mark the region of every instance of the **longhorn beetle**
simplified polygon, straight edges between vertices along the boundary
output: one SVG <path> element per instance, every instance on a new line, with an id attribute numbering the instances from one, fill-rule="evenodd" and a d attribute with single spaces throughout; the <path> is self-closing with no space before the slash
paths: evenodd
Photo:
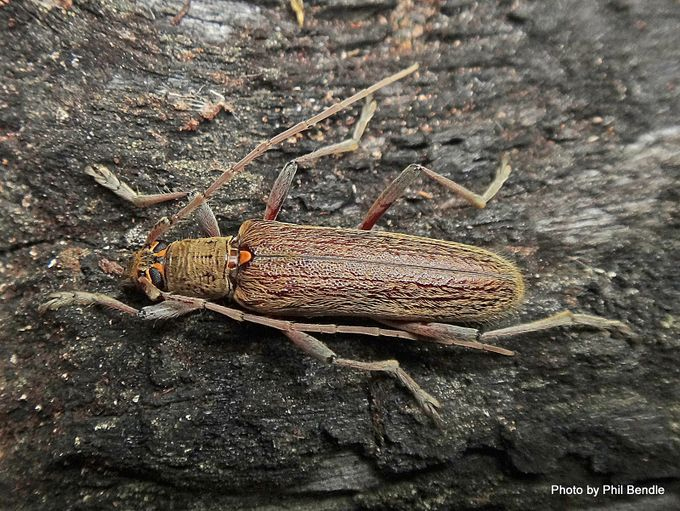
<path id="1" fill-rule="evenodd" d="M 497 254 L 469 245 L 402 234 L 371 231 L 382 215 L 420 174 L 430 178 L 480 209 L 497 193 L 512 171 L 504 155 L 494 179 L 482 196 L 421 165 L 411 164 L 381 193 L 356 229 L 284 224 L 276 221 L 298 165 L 323 156 L 355 150 L 376 108 L 372 93 L 418 70 L 417 64 L 384 79 L 262 143 L 219 176 L 204 192 L 195 194 L 187 205 L 170 218 L 164 217 L 152 227 L 142 248 L 133 254 L 127 276 L 152 300 L 161 302 L 138 310 L 107 295 L 77 291 L 54 292 L 40 310 L 55 310 L 63 306 L 99 304 L 146 320 L 164 320 L 204 308 L 238 321 L 247 321 L 278 329 L 305 353 L 330 364 L 368 371 L 382 371 L 394 377 L 410 391 L 424 412 L 438 423 L 440 402 L 425 391 L 393 360 L 369 362 L 341 358 L 311 333 L 342 333 L 380 336 L 464 346 L 510 356 L 514 352 L 488 343 L 515 335 L 567 325 L 581 325 L 630 332 L 624 323 L 595 316 L 565 311 L 540 320 L 486 332 L 452 323 L 488 322 L 518 307 L 524 295 L 523 278 L 515 265 Z M 223 237 L 207 201 L 222 187 L 265 151 L 362 99 L 366 100 L 352 137 L 295 159 L 286 164 L 273 185 L 262 220 L 245 220 L 236 235 Z M 139 207 L 185 196 L 185 192 L 140 196 L 103 165 L 86 166 L 86 171 L 100 184 Z M 160 240 L 170 228 L 195 211 L 199 224 L 208 237 L 170 242 Z M 305 323 L 284 318 L 339 316 L 363 317 L 382 323 L 384 327 Z M 212 300 L 234 301 L 244 310 L 232 308 Z"/>

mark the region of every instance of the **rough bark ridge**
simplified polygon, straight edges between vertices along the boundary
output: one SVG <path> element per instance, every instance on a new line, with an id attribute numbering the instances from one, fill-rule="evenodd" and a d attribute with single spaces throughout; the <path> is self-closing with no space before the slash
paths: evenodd
<path id="1" fill-rule="evenodd" d="M 1 382 L 0 399 L 1 499 L 3 509 L 214 509 L 279 506 L 304 509 L 512 509 L 634 505 L 646 509 L 676 508 L 679 471 L 678 408 L 678 193 L 680 162 L 680 4 L 661 0 L 424 2 L 363 0 L 307 2 L 307 27 L 299 30 L 287 2 L 195 2 L 179 25 L 170 24 L 182 2 L 9 1 L 0 8 L 2 30 L 0 138 L 2 163 L 0 262 Z M 48 291 L 73 288 L 108 292 L 139 306 L 144 300 L 120 290 L 107 261 L 122 261 L 158 217 L 176 210 L 176 204 L 136 212 L 83 174 L 86 163 L 105 163 L 143 191 L 202 189 L 223 167 L 263 140 L 321 107 L 418 60 L 422 71 L 378 94 L 379 110 L 358 152 L 341 158 L 327 158 L 300 175 L 281 216 L 288 222 L 354 226 L 377 193 L 407 164 L 420 161 L 478 191 L 490 181 L 501 152 L 510 151 L 515 172 L 485 211 L 462 207 L 442 212 L 436 206 L 447 198 L 437 186 L 421 183 L 435 198 L 428 201 L 417 185 L 381 222 L 383 228 L 475 244 L 512 255 L 527 275 L 527 304 L 504 324 L 538 318 L 566 307 L 627 321 L 640 335 L 633 340 L 592 330 L 564 330 L 520 337 L 505 345 L 520 352 L 515 358 L 372 338 L 325 338 L 338 353 L 360 359 L 397 358 L 416 379 L 444 403 L 445 430 L 437 430 L 393 380 L 325 367 L 301 355 L 275 331 L 231 323 L 204 313 L 154 326 L 99 310 L 66 310 L 40 317 L 35 310 Z M 260 216 L 268 187 L 286 160 L 350 133 L 358 106 L 267 154 L 212 201 L 224 232 L 235 232 L 242 219 Z M 551 484 L 579 485 L 612 483 L 661 484 L 668 493 L 657 497 L 561 497 L 550 495 Z M 226 97 L 225 108 L 210 121 L 201 118 L 219 99 L 215 92 Z M 188 223 L 174 235 L 196 233 Z"/>

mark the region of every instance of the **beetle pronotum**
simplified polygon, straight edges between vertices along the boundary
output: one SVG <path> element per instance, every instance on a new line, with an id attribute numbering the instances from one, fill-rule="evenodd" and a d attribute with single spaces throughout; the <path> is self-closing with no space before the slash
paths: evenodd
<path id="1" fill-rule="evenodd" d="M 298 165 L 329 154 L 354 151 L 376 108 L 372 93 L 418 70 L 416 64 L 367 88 L 262 143 L 217 178 L 204 192 L 193 196 L 189 203 L 171 218 L 163 218 L 149 231 L 144 247 L 133 254 L 128 276 L 149 298 L 160 303 L 138 310 L 104 294 L 75 291 L 53 293 L 40 310 L 54 310 L 64 306 L 98 304 L 149 320 L 167 319 L 200 309 L 213 311 L 238 321 L 248 321 L 278 329 L 307 354 L 327 363 L 369 371 L 384 371 L 397 379 L 410 391 L 426 414 L 438 421 L 440 403 L 417 384 L 394 360 L 367 362 L 342 358 L 310 333 L 343 333 L 393 337 L 469 347 L 511 356 L 514 352 L 488 343 L 514 335 L 566 325 L 579 325 L 628 331 L 628 327 L 619 321 L 565 311 L 541 320 L 486 332 L 452 323 L 486 322 L 518 307 L 523 297 L 525 284 L 515 264 L 487 250 L 453 242 L 371 230 L 382 215 L 419 175 L 427 176 L 480 209 L 496 194 L 511 172 L 504 156 L 493 181 L 481 196 L 421 165 L 411 164 L 380 194 L 357 229 L 304 226 L 275 222 Z M 207 202 L 214 193 L 265 151 L 365 97 L 365 105 L 351 138 L 294 159 L 283 167 L 270 193 L 263 220 L 245 220 L 236 236 L 221 237 L 217 222 Z M 85 168 L 100 184 L 139 207 L 185 196 L 184 192 L 140 196 L 101 164 Z M 206 238 L 168 242 L 159 240 L 172 226 L 195 211 Z M 297 317 L 340 316 L 364 317 L 382 323 L 387 327 L 305 323 L 283 319 Z M 236 301 L 244 310 L 228 307 L 211 300 Z"/>

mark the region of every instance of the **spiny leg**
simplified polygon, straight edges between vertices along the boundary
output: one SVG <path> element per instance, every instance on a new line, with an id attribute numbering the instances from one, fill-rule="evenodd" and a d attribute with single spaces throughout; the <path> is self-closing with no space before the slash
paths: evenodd
<path id="1" fill-rule="evenodd" d="M 439 401 L 421 388 L 409 374 L 402 369 L 397 360 L 388 360 L 369 362 L 340 358 L 322 342 L 309 334 L 298 331 L 282 331 L 301 350 L 320 361 L 333 365 L 367 371 L 385 372 L 396 379 L 410 391 L 423 411 L 437 423 L 441 425 L 442 419 L 437 411 L 441 406 Z"/>
<path id="2" fill-rule="evenodd" d="M 376 102 L 372 100 L 372 96 L 368 96 L 359 119 L 353 133 L 352 137 L 339 143 L 326 146 L 288 162 L 281 171 L 272 187 L 266 206 L 264 217 L 265 220 L 274 220 L 276 219 L 287 196 L 293 179 L 300 163 L 307 163 L 321 157 L 356 150 L 359 145 L 359 141 L 365 130 L 376 109 Z"/>
<path id="3" fill-rule="evenodd" d="M 418 63 L 407 68 L 378 82 L 371 86 L 358 92 L 352 96 L 331 106 L 319 113 L 282 132 L 269 140 L 261 143 L 257 146 L 243 158 L 225 171 L 201 194 L 193 199 L 183 208 L 170 218 L 163 219 L 157 223 L 147 237 L 147 241 L 153 242 L 179 221 L 191 213 L 214 194 L 218 189 L 244 170 L 247 165 L 276 145 L 305 130 L 356 102 L 372 94 L 378 90 L 415 72 L 419 68 Z"/>
<path id="4" fill-rule="evenodd" d="M 140 194 L 135 191 L 128 185 L 117 177 L 108 167 L 102 164 L 93 164 L 85 167 L 84 172 L 94 178 L 97 183 L 111 191 L 121 198 L 131 203 L 137 207 L 146 207 L 167 201 L 185 197 L 189 193 L 185 192 L 171 192 L 159 194 Z"/>
<path id="5" fill-rule="evenodd" d="M 434 180 L 455 194 L 461 197 L 477 208 L 484 208 L 489 200 L 495 196 L 509 176 L 511 171 L 507 156 L 503 156 L 494 179 L 485 192 L 481 195 L 475 193 L 447 178 L 419 164 L 412 164 L 405 168 L 399 176 L 392 181 L 371 206 L 364 219 L 358 228 L 364 230 L 370 230 L 395 201 L 403 194 L 406 188 L 410 185 L 422 174 Z"/>

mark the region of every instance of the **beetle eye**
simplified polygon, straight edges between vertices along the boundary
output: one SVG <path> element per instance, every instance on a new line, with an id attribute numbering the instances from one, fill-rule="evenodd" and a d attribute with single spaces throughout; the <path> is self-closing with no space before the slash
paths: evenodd
<path id="1" fill-rule="evenodd" d="M 164 284 L 163 277 L 161 273 L 158 269 L 154 268 L 150 268 L 149 271 L 149 275 L 151 279 L 152 284 L 157 287 L 157 288 L 162 290 L 164 288 Z"/>
<path id="2" fill-rule="evenodd" d="M 166 249 L 168 245 L 165 241 L 158 241 L 154 247 L 153 248 L 153 252 L 156 253 L 160 252 Z"/>

